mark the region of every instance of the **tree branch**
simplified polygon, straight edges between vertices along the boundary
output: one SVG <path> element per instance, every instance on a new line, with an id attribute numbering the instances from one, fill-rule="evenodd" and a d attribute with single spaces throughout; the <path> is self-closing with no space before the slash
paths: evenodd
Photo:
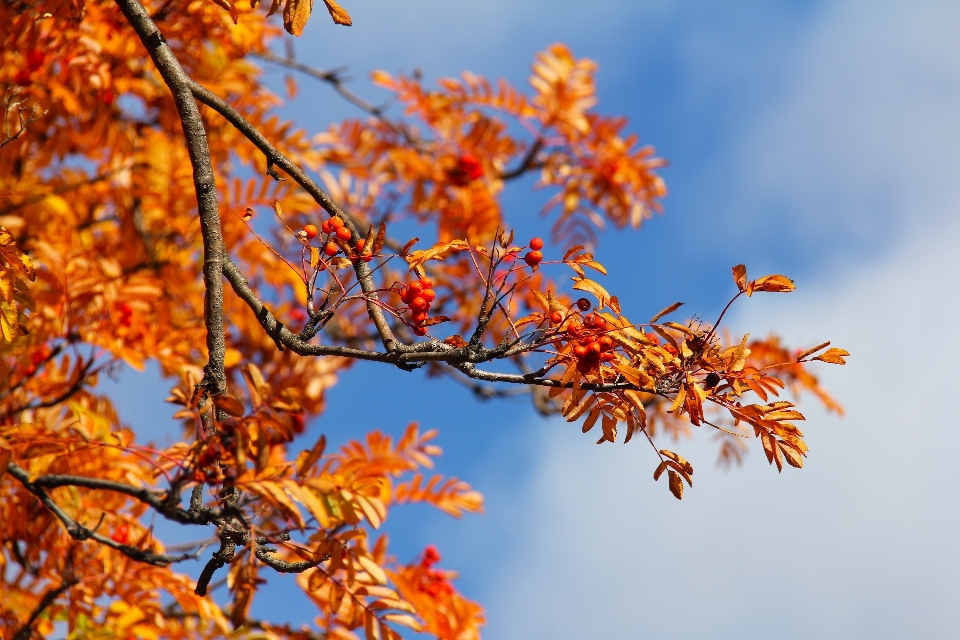
<path id="1" fill-rule="evenodd" d="M 30 493 L 34 494 L 49 511 L 60 520 L 69 535 L 79 541 L 91 539 L 116 550 L 133 560 L 159 566 L 166 566 L 173 563 L 196 558 L 197 553 L 172 555 L 156 553 L 121 544 L 110 538 L 101 535 L 77 522 L 66 513 L 46 492 L 42 486 L 30 481 L 28 472 L 11 461 L 7 466 L 8 472 L 18 480 Z"/>
<path id="2" fill-rule="evenodd" d="M 31 613 L 29 617 L 20 628 L 12 637 L 11 640 L 29 640 L 32 634 L 32 627 L 44 610 L 48 607 L 60 596 L 78 583 L 79 579 L 73 576 L 71 571 L 65 578 L 62 584 L 58 587 L 50 589 L 46 592 Z"/>
<path id="3" fill-rule="evenodd" d="M 198 100 L 216 111 L 257 147 L 266 157 L 268 168 L 274 165 L 278 166 L 289 175 L 331 216 L 340 217 L 351 232 L 353 245 L 365 235 L 359 232 L 356 222 L 351 215 L 331 199 L 327 193 L 240 114 L 225 101 L 188 77 L 189 86 Z M 384 347 L 388 351 L 392 351 L 401 345 L 393 333 L 380 307 L 376 303 L 378 297 L 370 268 L 364 261 L 357 261 L 354 266 L 361 288 L 367 299 L 367 310 L 377 329 Z"/>
<path id="4" fill-rule="evenodd" d="M 207 334 L 208 363 L 205 368 L 204 385 L 213 396 L 226 393 L 226 380 L 224 368 L 225 343 L 223 305 L 222 261 L 225 251 L 221 232 L 215 181 L 205 129 L 191 89 L 192 80 L 186 74 L 148 13 L 137 0 L 115 0 L 127 20 L 139 37 L 173 96 L 178 110 L 193 170 L 194 185 L 198 204 L 204 250 L 203 273 L 205 287 L 204 318 Z"/>

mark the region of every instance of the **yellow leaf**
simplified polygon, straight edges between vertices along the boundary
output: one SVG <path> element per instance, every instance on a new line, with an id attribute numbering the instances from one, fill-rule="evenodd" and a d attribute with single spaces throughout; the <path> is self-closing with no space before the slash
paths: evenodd
<path id="1" fill-rule="evenodd" d="M 784 442 L 778 442 L 779 447 L 782 452 L 787 463 L 796 468 L 802 468 L 803 464 L 803 458 L 800 452 L 798 451 L 792 446 Z"/>
<path id="2" fill-rule="evenodd" d="M 685 303 L 682 302 L 676 302 L 662 310 L 657 314 L 651 318 L 650 323 L 654 323 L 661 318 L 671 313 L 677 309 Z"/>
<path id="3" fill-rule="evenodd" d="M 382 616 L 384 620 L 405 626 L 417 632 L 421 632 L 422 628 L 417 620 L 410 615 L 402 614 L 391 614 L 393 613 Z"/>
<path id="4" fill-rule="evenodd" d="M 730 371 L 735 372 L 743 371 L 747 358 L 752 351 L 746 346 L 749 335 L 749 333 L 744 335 L 741 342 L 734 353 L 731 362 Z"/>
<path id="5" fill-rule="evenodd" d="M 747 286 L 746 276 L 747 276 L 746 268 L 742 263 L 732 268 L 734 280 L 740 291 L 745 291 Z"/>
<path id="6" fill-rule="evenodd" d="M 429 260 L 443 260 L 450 251 L 461 251 L 469 249 L 469 244 L 464 240 L 453 240 L 446 242 L 440 242 L 428 249 L 413 252 L 404 256 L 410 266 L 411 271 L 416 269 Z M 400 255 L 404 255 L 403 251 Z"/>
<path id="7" fill-rule="evenodd" d="M 379 584 L 383 585 L 387 583 L 387 576 L 381 567 L 369 557 L 364 555 L 357 556 L 357 561 L 360 565 Z"/>
<path id="8" fill-rule="evenodd" d="M 573 289 L 589 292 L 595 296 L 598 300 L 598 309 L 602 309 L 605 305 L 609 304 L 610 299 L 610 295 L 602 286 L 595 282 L 586 278 L 571 278 L 574 282 Z"/>

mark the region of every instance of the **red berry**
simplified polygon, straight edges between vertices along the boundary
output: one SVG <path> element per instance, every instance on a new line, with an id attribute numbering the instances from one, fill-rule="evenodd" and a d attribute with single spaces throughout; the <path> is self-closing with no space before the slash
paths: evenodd
<path id="1" fill-rule="evenodd" d="M 427 333 L 427 329 L 424 327 L 420 326 L 416 326 L 413 330 L 416 335 L 419 336 L 425 336 Z"/>
<path id="2" fill-rule="evenodd" d="M 563 315 L 559 312 L 553 312 L 550 316 L 551 323 L 555 324 L 560 324 L 563 319 Z"/>
<path id="3" fill-rule="evenodd" d="M 576 346 L 573 351 L 575 357 L 580 358 L 584 358 L 587 354 L 587 348 L 583 346 Z"/>
<path id="4" fill-rule="evenodd" d="M 329 234 L 332 232 L 332 228 L 329 220 L 327 220 L 322 223 L 321 228 L 324 234 Z"/>
<path id="5" fill-rule="evenodd" d="M 612 361 L 615 357 L 615 355 L 611 352 L 603 352 L 600 357 L 602 362 L 607 362 Z"/>
<path id="6" fill-rule="evenodd" d="M 120 307 L 121 313 L 128 316 L 133 313 L 133 309 L 131 305 L 127 302 L 123 302 Z"/>
<path id="7" fill-rule="evenodd" d="M 581 325 L 574 323 L 570 323 L 567 328 L 566 331 L 569 335 L 574 337 L 579 336 L 582 331 Z"/>
<path id="8" fill-rule="evenodd" d="M 591 303 L 588 299 L 584 298 L 579 298 L 576 302 L 578 308 L 582 311 L 588 311 L 591 307 Z"/>
<path id="9" fill-rule="evenodd" d="M 592 371 L 596 365 L 598 361 L 585 358 L 578 361 L 577 366 L 577 370 L 582 374 L 586 374 Z"/>
<path id="10" fill-rule="evenodd" d="M 355 245 L 355 249 L 358 253 L 362 251 L 365 246 L 365 239 L 359 239 Z"/>
<path id="11" fill-rule="evenodd" d="M 425 287 L 418 281 L 414 281 L 408 285 L 408 288 L 416 294 L 418 295 L 422 292 Z"/>
<path id="12" fill-rule="evenodd" d="M 537 251 L 541 250 L 544 245 L 544 241 L 540 237 L 536 237 L 530 240 L 529 245 L 532 250 Z"/>
<path id="13" fill-rule="evenodd" d="M 427 288 L 422 291 L 420 295 L 423 299 L 427 301 L 428 303 L 434 301 L 436 295 L 434 289 Z"/>
<path id="14" fill-rule="evenodd" d="M 308 224 L 303 227 L 303 231 L 309 241 L 316 238 L 318 234 L 318 230 L 316 226 L 312 224 Z"/>
<path id="15" fill-rule="evenodd" d="M 434 545 L 428 545 L 424 552 L 424 557 L 422 563 L 423 566 L 430 567 L 440 561 L 441 557 L 438 551 Z"/>
<path id="16" fill-rule="evenodd" d="M 423 286 L 424 289 L 428 289 L 433 287 L 433 284 L 431 279 L 426 277 L 422 277 L 419 279 L 419 283 Z"/>
<path id="17" fill-rule="evenodd" d="M 363 262 L 367 263 L 371 262 L 374 256 L 370 255 L 365 255 L 361 257 L 361 258 Z"/>
<path id="18" fill-rule="evenodd" d="M 122 325 L 126 327 L 130 327 L 132 324 L 132 319 L 130 315 L 123 315 L 120 320 Z"/>
<path id="19" fill-rule="evenodd" d="M 409 287 L 405 287 L 401 289 L 400 294 L 401 301 L 406 304 L 410 303 L 416 295 Z"/>
<path id="20" fill-rule="evenodd" d="M 324 253 L 331 257 L 335 255 L 339 252 L 339 247 L 333 242 L 327 242 L 324 248 Z"/>
<path id="21" fill-rule="evenodd" d="M 344 226 L 343 220 L 338 217 L 332 217 L 330 220 L 330 226 L 332 230 L 336 231 Z"/>
<path id="22" fill-rule="evenodd" d="M 609 336 L 605 335 L 600 337 L 598 341 L 604 351 L 607 351 L 613 348 L 613 339 Z"/>
<path id="23" fill-rule="evenodd" d="M 409 304 L 410 307 L 413 311 L 418 312 L 424 311 L 428 307 L 428 303 L 422 297 L 418 296 L 413 299 Z"/>
<path id="24" fill-rule="evenodd" d="M 345 227 L 340 226 L 336 232 L 338 238 L 344 241 L 349 241 L 352 236 L 352 232 Z"/>
<path id="25" fill-rule="evenodd" d="M 129 539 L 129 526 L 125 523 L 120 523 L 116 528 L 114 532 L 111 536 L 111 539 L 120 544 L 126 544 Z"/>
<path id="26" fill-rule="evenodd" d="M 424 310 L 413 315 L 411 319 L 414 324 L 418 325 L 422 323 L 428 319 L 428 315 Z"/>
<path id="27" fill-rule="evenodd" d="M 587 348 L 588 352 L 590 353 L 593 358 L 599 356 L 602 351 L 602 345 L 598 342 L 592 342 Z"/>
<path id="28" fill-rule="evenodd" d="M 531 251 L 524 256 L 524 260 L 528 265 L 532 267 L 538 265 L 542 260 L 542 253 L 539 251 Z"/>

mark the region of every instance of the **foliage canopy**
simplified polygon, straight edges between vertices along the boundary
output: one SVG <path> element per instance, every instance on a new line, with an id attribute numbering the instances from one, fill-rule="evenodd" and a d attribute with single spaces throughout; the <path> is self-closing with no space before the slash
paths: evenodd
<path id="1" fill-rule="evenodd" d="M 314 444 L 300 442 L 308 420 L 320 414 L 338 373 L 357 359 L 452 377 L 487 398 L 523 389 L 543 414 L 559 413 L 605 442 L 640 440 L 652 446 L 651 468 L 678 500 L 692 483 L 692 463 L 653 442 L 702 426 L 716 432 L 722 462 L 739 461 L 747 438 L 757 437 L 771 465 L 801 467 L 808 450 L 796 423 L 804 418 L 780 393 L 813 392 L 829 409 L 840 410 L 806 367 L 813 360 L 843 365 L 847 352 L 825 343 L 802 351 L 782 345 L 778 339 L 731 338 L 715 323 L 673 321 L 680 302 L 642 323 L 624 316 L 619 297 L 600 284 L 606 268 L 593 256 L 600 228 L 639 228 L 666 195 L 655 152 L 627 130 L 627 120 L 597 112 L 594 63 L 557 44 L 536 56 L 527 90 L 467 73 L 428 87 L 419 76 L 372 75 L 403 108 L 396 118 L 349 91 L 338 73 L 318 70 L 270 52 L 282 30 L 253 2 L 249 8 L 224 0 L 13 1 L 0 4 L 0 76 L 5 102 L 0 177 L 0 627 L 8 638 L 46 637 L 63 621 L 71 638 L 289 637 L 396 638 L 407 628 L 446 638 L 478 638 L 484 610 L 458 593 L 432 545 L 407 564 L 391 556 L 381 527 L 394 506 L 420 501 L 455 516 L 482 510 L 482 497 L 463 481 L 432 473 L 436 433 L 410 425 L 398 440 L 377 431 L 330 452 L 322 435 Z M 169 397 L 184 437 L 169 447 L 140 441 L 96 383 L 125 364 L 140 369 L 150 359 L 175 383 Z M 326 82 L 366 113 L 311 136 L 273 113 L 282 100 L 264 86 L 259 63 L 279 64 Z M 265 570 L 292 573 L 317 610 L 314 630 L 250 618 L 250 607 Z M 550 242 L 514 239 L 500 201 L 507 184 L 530 173 L 545 192 Z M 733 268 L 736 296 L 792 291 L 793 282 L 780 274 L 751 279 L 742 264 Z M 158 516 L 203 532 L 209 539 L 175 548 L 156 538 L 151 523 Z M 280 13 L 285 30 L 299 36 L 314 4 L 309 0 L 273 0 L 266 14 Z M 392 224 L 416 220 L 428 242 L 393 236 Z M 323 0 L 335 23 L 350 25 L 351 18 L 334 0 Z M 177 568 L 208 556 L 197 582 Z M 220 604 L 206 594 L 223 583 L 230 595 Z"/>

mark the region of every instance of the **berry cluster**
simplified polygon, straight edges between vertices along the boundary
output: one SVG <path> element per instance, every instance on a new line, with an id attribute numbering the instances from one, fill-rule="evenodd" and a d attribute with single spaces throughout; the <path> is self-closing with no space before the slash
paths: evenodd
<path id="1" fill-rule="evenodd" d="M 110 538 L 114 541 L 120 544 L 127 544 L 129 540 L 129 526 L 125 523 L 120 523 L 116 528 Z"/>
<path id="2" fill-rule="evenodd" d="M 543 259 L 543 255 L 540 250 L 544 245 L 543 239 L 536 237 L 531 239 L 529 245 L 531 250 L 524 256 L 524 260 L 529 266 L 534 267 L 538 265 Z"/>
<path id="3" fill-rule="evenodd" d="M 450 180 L 457 186 L 465 186 L 471 182 L 476 180 L 483 176 L 483 169 L 479 160 L 468 152 L 458 157 L 455 167 L 449 173 Z"/>
<path id="4" fill-rule="evenodd" d="M 423 277 L 402 287 L 399 293 L 402 301 L 407 304 L 411 312 L 410 320 L 414 327 L 414 332 L 419 336 L 425 336 L 426 328 L 422 326 L 428 317 L 428 312 L 436 296 L 435 292 L 432 287 L 433 283 L 429 278 Z"/>
<path id="5" fill-rule="evenodd" d="M 449 581 L 445 572 L 431 568 L 442 559 L 435 546 L 429 545 L 425 550 L 420 565 L 423 571 L 418 589 L 432 597 L 436 597 L 440 595 L 453 595 L 453 588 Z"/>
<path id="6" fill-rule="evenodd" d="M 612 361 L 614 357 L 615 344 L 612 338 L 606 334 L 606 320 L 601 316 L 595 313 L 589 313 L 583 317 L 582 324 L 575 319 L 571 319 L 561 333 L 565 334 L 568 341 L 574 345 L 572 352 L 577 361 L 577 368 L 579 372 L 585 374 L 597 368 L 600 363 Z M 588 311 L 591 306 L 590 301 L 584 298 L 579 298 L 576 303 L 576 307 L 581 311 Z M 553 312 L 549 318 L 552 324 L 560 325 L 565 321 L 565 317 L 559 312 Z"/>
<path id="7" fill-rule="evenodd" d="M 331 258 L 341 251 L 341 246 L 337 241 L 348 244 L 352 237 L 352 233 L 344 224 L 341 218 L 335 216 L 323 222 L 319 230 L 314 224 L 308 224 L 304 226 L 300 234 L 309 241 L 317 238 L 321 231 L 326 236 L 326 240 L 323 244 L 323 253 Z M 361 253 L 365 245 L 365 240 L 361 239 L 356 242 L 354 249 L 357 254 Z M 369 255 L 358 256 L 365 262 L 370 262 L 373 256 Z"/>
<path id="8" fill-rule="evenodd" d="M 121 315 L 120 321 L 122 325 L 126 327 L 130 327 L 132 323 L 133 307 L 127 302 L 123 302 L 120 307 Z"/>

